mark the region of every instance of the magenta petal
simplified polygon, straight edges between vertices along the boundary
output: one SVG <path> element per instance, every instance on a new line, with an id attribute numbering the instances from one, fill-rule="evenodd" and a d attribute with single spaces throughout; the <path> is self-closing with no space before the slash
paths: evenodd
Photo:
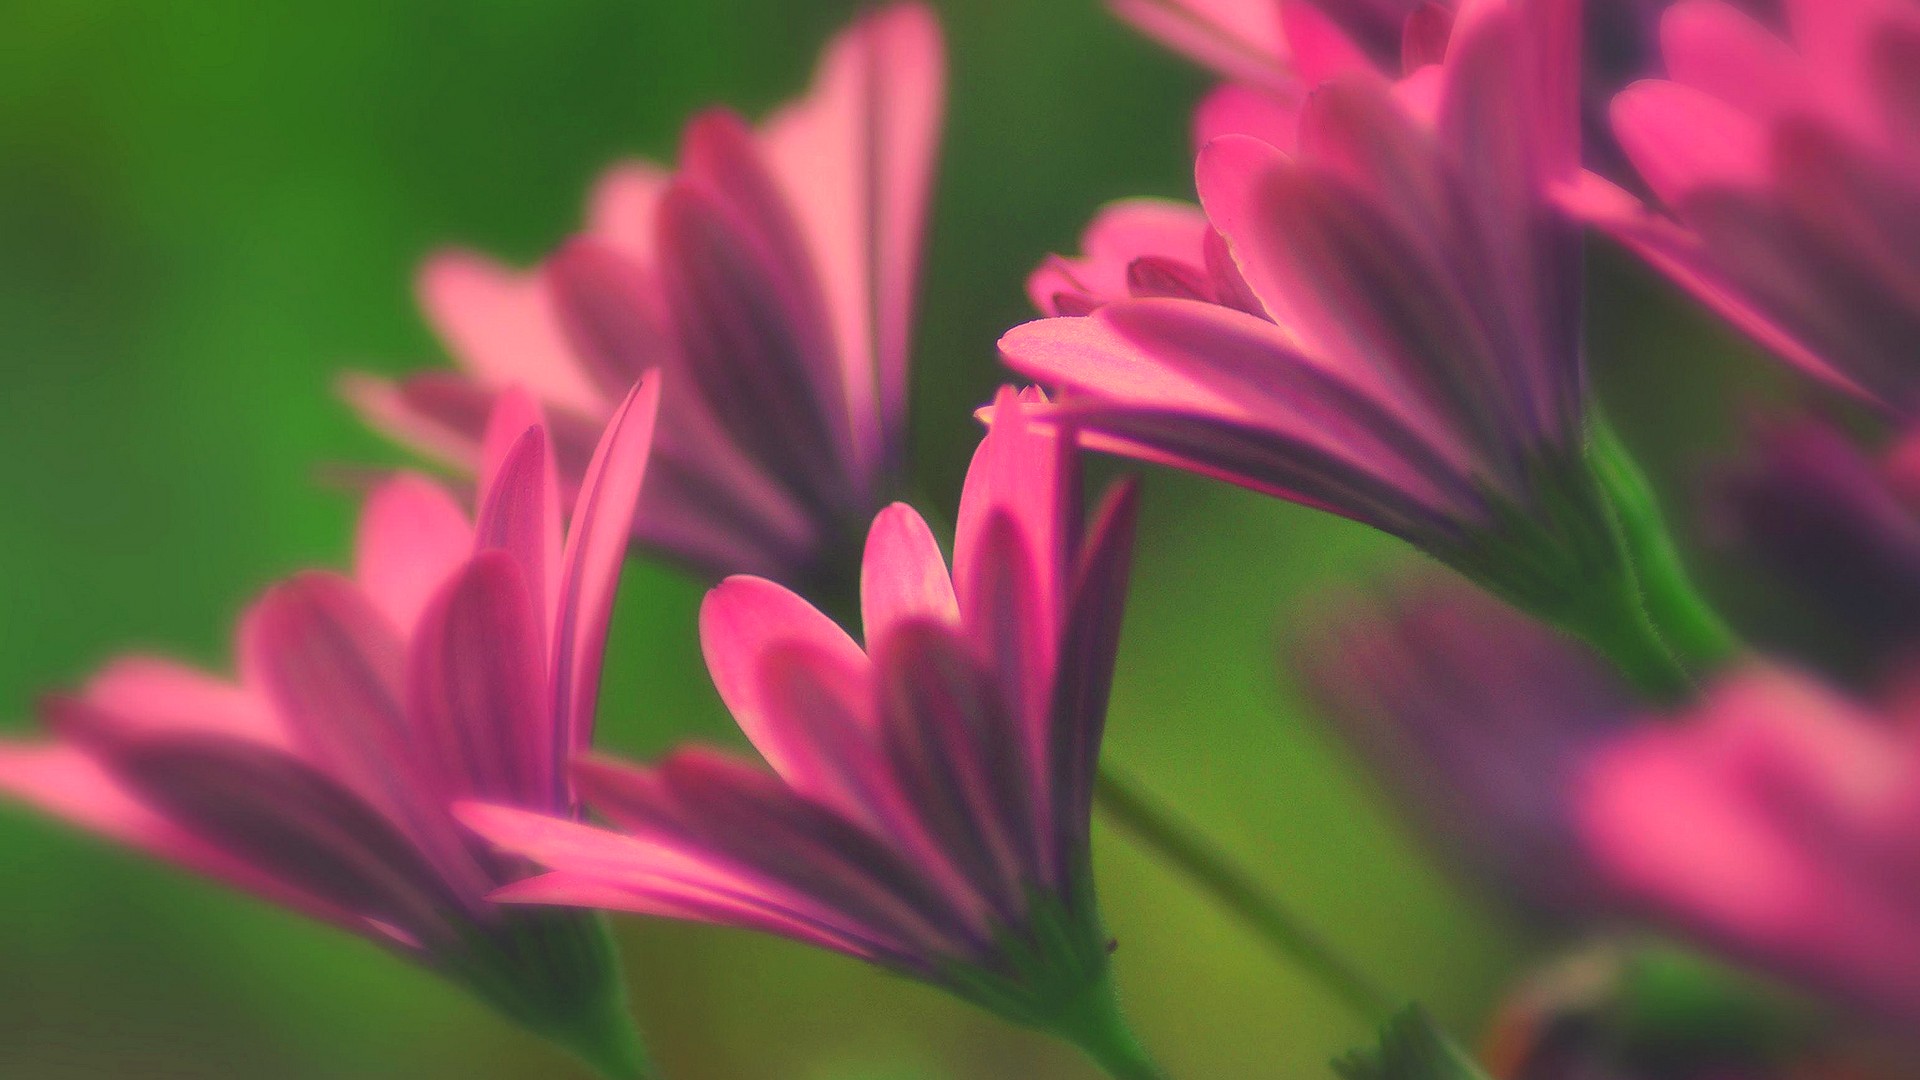
<path id="1" fill-rule="evenodd" d="M 1302 475 L 1324 475 L 1344 486 L 1363 484 L 1434 513 L 1478 514 L 1478 499 L 1459 451 L 1442 438 L 1445 433 L 1365 394 L 1315 358 L 1298 352 L 1283 332 L 1270 323 L 1225 308 L 1173 300 L 1139 300 L 1110 305 L 1084 319 L 1043 320 L 1012 329 L 1000 342 L 1004 359 L 1018 371 L 1042 381 L 1085 391 L 1090 404 L 1072 406 L 1076 415 L 1104 414 L 1099 425 L 1130 441 L 1156 445 L 1164 433 L 1180 436 L 1179 457 L 1206 461 L 1215 442 L 1222 473 L 1269 490 L 1298 490 Z M 1131 433 L 1118 431 L 1111 421 L 1123 412 L 1109 403 L 1141 416 Z M 1311 457 L 1277 452 L 1283 447 L 1309 449 Z M 1194 418 L 1183 427 L 1172 422 L 1177 415 Z"/>
<path id="2" fill-rule="evenodd" d="M 1646 183 L 1663 202 L 1673 206 L 1698 189 L 1710 186 L 1758 187 L 1765 183 L 1768 166 L 1765 132 L 1753 118 L 1698 90 L 1667 81 L 1640 81 L 1614 97 L 1611 112 L 1614 134 Z"/>
<path id="3" fill-rule="evenodd" d="M 879 512 L 869 533 L 862 563 L 860 588 L 864 636 L 870 649 L 903 620 L 926 619 L 958 625 L 959 610 L 944 557 L 924 518 L 905 504 L 896 503 Z"/>
<path id="4" fill-rule="evenodd" d="M 493 389 L 522 384 L 555 404 L 591 414 L 605 408 L 606 399 L 593 387 L 574 360 L 556 322 L 545 289 L 537 276 L 510 271 L 477 254 L 456 251 L 437 254 L 421 268 L 418 280 L 419 301 L 454 356 L 482 382 Z"/>
<path id="5" fill-rule="evenodd" d="M 482 889 L 481 875 L 444 810 L 445 795 L 431 770 L 422 765 L 403 706 L 404 649 L 394 627 L 385 621 L 351 582 L 330 574 L 310 571 L 273 588 L 247 613 L 241 629 L 240 652 L 245 681 L 274 703 L 307 761 L 401 827 L 434 861 L 442 874 L 476 896 Z"/>
<path id="6" fill-rule="evenodd" d="M 612 416 L 588 466 L 570 520 L 559 590 L 550 679 L 554 695 L 552 715 L 556 730 L 555 761 L 564 761 L 590 743 L 608 625 L 635 507 L 646 472 L 659 405 L 660 387 L 658 374 L 643 377 Z"/>
<path id="7" fill-rule="evenodd" d="M 668 193 L 660 210 L 662 281 L 686 357 L 689 381 L 732 440 L 817 512 L 830 513 L 855 498 L 858 480 L 846 468 L 854 460 L 840 377 L 828 327 L 823 326 L 816 286 L 805 271 L 782 262 L 773 244 L 745 230 L 732 209 L 685 182 Z"/>
<path id="8" fill-rule="evenodd" d="M 112 716 L 117 726 L 124 730 L 162 734 L 189 733 L 230 736 L 280 748 L 289 745 L 289 734 L 280 719 L 260 696 L 223 679 L 162 658 L 129 655 L 115 660 L 88 681 L 81 698 L 90 706 Z"/>
<path id="9" fill-rule="evenodd" d="M 409 651 L 408 710 L 423 765 L 441 776 L 440 790 L 449 798 L 471 797 L 560 812 L 568 810 L 553 752 L 556 744 L 548 701 L 542 626 L 525 585 L 523 568 L 508 552 L 490 551 L 478 553 L 426 610 Z"/>
<path id="10" fill-rule="evenodd" d="M 383 483 L 369 496 L 361 513 L 355 547 L 354 578 L 395 627 L 409 633 L 431 596 L 473 548 L 473 530 L 461 505 L 439 485 L 417 475 L 402 473 Z"/>
<path id="11" fill-rule="evenodd" d="M 687 751 L 664 761 L 659 775 L 689 834 L 762 879 L 770 897 L 790 893 L 786 906 L 805 911 L 804 897 L 835 916 L 827 921 L 844 925 L 905 958 L 960 955 L 969 947 L 969 936 L 949 901 L 930 888 L 918 870 L 878 837 L 797 796 L 767 773 L 716 754 Z M 581 778 L 596 805 L 611 805 L 605 781 L 615 774 L 588 769 Z"/>
<path id="12" fill-rule="evenodd" d="M 541 643 L 551 631 L 549 624 L 561 577 L 562 529 L 556 465 L 547 430 L 533 401 L 514 390 L 502 395 L 488 438 L 488 464 L 484 471 L 475 530 L 474 551 L 500 550 L 518 562 L 532 608 L 540 615 Z"/>
<path id="13" fill-rule="evenodd" d="M 1075 571 L 1051 703 L 1051 745 L 1048 758 L 1052 772 L 1046 789 L 1052 794 L 1049 826 L 1059 853 L 1087 852 L 1093 788 L 1123 620 L 1138 511 L 1139 486 L 1129 480 L 1114 487 L 1102 502 Z M 1070 882 L 1080 867 L 1058 866 L 1062 882 Z"/>
<path id="14" fill-rule="evenodd" d="M 1039 883 L 1038 822 L 1021 739 L 1005 701 L 964 640 L 940 624 L 921 621 L 900 626 L 880 644 L 874 665 L 879 682 L 884 744 L 906 797 L 913 803 L 929 835 L 948 853 L 1003 920 L 1014 923 L 1026 906 L 1026 887 Z"/>
<path id="15" fill-rule="evenodd" d="M 283 753 L 237 741 L 212 738 L 120 742 L 102 748 L 115 775 L 174 822 L 233 857 L 329 905 L 398 928 L 422 943 L 452 941 L 449 921 L 472 911 L 482 892 L 461 893 L 445 881 L 430 860 L 384 817 L 324 774 Z"/>
<path id="16" fill-rule="evenodd" d="M 871 456 L 900 443 L 906 406 L 908 357 L 924 227 L 944 106 L 945 58 L 938 20 L 924 3 L 895 3 L 859 20 L 826 48 L 808 96 L 769 120 L 761 137 L 770 169 L 778 176 L 819 269 L 841 353 L 843 379 L 857 442 Z"/>
<path id="17" fill-rule="evenodd" d="M 649 266 L 653 263 L 654 219 L 659 200 L 671 178 L 666 170 L 649 161 L 631 160 L 614 165 L 598 177 L 588 200 L 586 234 L 642 265 Z"/>
<path id="18" fill-rule="evenodd" d="M 642 266 L 608 244 L 593 238 L 580 238 L 567 243 L 542 269 L 559 321 L 574 353 L 608 397 L 623 394 L 647 371 L 670 366 L 677 355 L 653 279 Z"/>
<path id="19" fill-rule="evenodd" d="M 1241 80 L 1267 87 L 1292 89 L 1294 80 L 1287 67 L 1288 49 L 1278 13 L 1279 5 L 1241 0 L 1107 0 L 1114 13 L 1163 44 L 1230 79 Z"/>
<path id="20" fill-rule="evenodd" d="M 365 928 L 358 916 L 286 884 L 262 869 L 233 856 L 186 831 L 132 791 L 91 754 L 75 746 L 59 744 L 28 745 L 0 742 L 0 790 L 49 814 L 151 856 L 188 869 L 329 923 L 357 931 Z"/>
<path id="21" fill-rule="evenodd" d="M 352 372 L 341 379 L 337 388 L 341 396 L 370 426 L 421 453 L 442 462 L 467 470 L 479 465 L 481 437 L 494 394 L 467 376 L 453 373 L 427 373 L 396 381 Z"/>
<path id="22" fill-rule="evenodd" d="M 701 608 L 700 634 L 707 667 L 726 706 L 747 737 L 780 775 L 804 772 L 804 764 L 789 755 L 783 719 L 762 696 L 762 665 L 771 649 L 802 642 L 836 668 L 865 672 L 869 664 L 866 655 L 846 632 L 790 590 L 764 579 L 737 576 L 726 580 L 709 592 Z"/>

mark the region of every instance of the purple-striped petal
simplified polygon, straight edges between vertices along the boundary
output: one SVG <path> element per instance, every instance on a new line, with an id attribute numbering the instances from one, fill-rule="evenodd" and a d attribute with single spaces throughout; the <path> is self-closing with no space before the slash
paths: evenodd
<path id="1" fill-rule="evenodd" d="M 557 740 L 554 761 L 566 761 L 590 743 L 608 625 L 635 507 L 647 468 L 660 396 L 659 375 L 650 373 L 632 389 L 609 422 L 589 464 L 571 515 L 561 575 L 549 678 L 554 693 L 552 714 Z"/>
<path id="2" fill-rule="evenodd" d="M 554 752 L 556 741 L 547 688 L 543 627 L 526 586 L 524 568 L 509 552 L 494 550 L 477 554 L 430 604 L 410 645 L 407 678 L 409 721 L 423 766 L 437 773 L 445 798 L 475 798 L 558 812 L 568 809 Z"/>

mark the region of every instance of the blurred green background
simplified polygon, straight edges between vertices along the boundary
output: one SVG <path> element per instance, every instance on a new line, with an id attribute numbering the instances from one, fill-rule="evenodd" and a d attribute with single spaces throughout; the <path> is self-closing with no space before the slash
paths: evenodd
<path id="1" fill-rule="evenodd" d="M 717 100 L 757 114 L 803 86 L 816 48 L 855 5 L 787 0 L 339 0 L 327 5 L 155 0 L 5 0 L 0 13 L 0 502 L 0 717 L 25 721 L 37 693 L 74 682 L 114 651 L 139 645 L 223 668 L 231 621 L 252 591 L 298 566 L 344 561 L 354 505 L 317 481 L 322 465 L 404 460 L 354 422 L 329 388 L 343 365 L 398 371 L 442 360 L 410 301 L 410 269 L 431 247 L 454 240 L 529 262 L 574 226 L 589 179 L 623 154 L 669 158 L 684 117 Z M 1342 522 L 1178 476 L 1154 475 L 1112 721 L 1110 755 L 1200 822 L 1377 978 L 1471 1033 L 1529 944 L 1497 907 L 1450 883 L 1416 847 L 1274 669 L 1275 643 L 1316 612 L 1316 594 L 1413 561 L 1397 545 Z M 574 1066 L 446 987 L 355 942 L 6 807 L 0 809 L 0 1077 L 569 1077 Z M 915 369 L 915 441 L 923 490 L 948 508 L 977 432 L 967 414 L 995 385 L 994 337 L 1026 317 L 1021 278 L 1047 249 L 1067 250 L 1097 204 L 1127 194 L 1189 195 L 1186 112 L 1204 80 L 1109 19 L 1094 0 L 946 0 L 954 84 Z M 620 925 L 639 1020 L 669 1075 L 687 1080 L 983 1080 L 1092 1077 L 1073 1053 L 850 961 L 731 931 L 627 920 Z M 1309 1076 L 1366 1033 L 1309 983 L 1119 838 L 1103 832 L 1097 851 L 1125 1002 L 1144 1038 L 1184 1080 Z M 1716 331 L 1631 277 L 1596 301 L 1597 366 L 1631 436 L 1672 484 L 1727 435 L 1729 406 L 1704 407 L 1700 387 L 1758 371 Z M 697 659 L 695 583 L 635 562 L 619 603 L 601 731 L 614 750 L 647 755 L 684 738 L 734 739 Z"/>

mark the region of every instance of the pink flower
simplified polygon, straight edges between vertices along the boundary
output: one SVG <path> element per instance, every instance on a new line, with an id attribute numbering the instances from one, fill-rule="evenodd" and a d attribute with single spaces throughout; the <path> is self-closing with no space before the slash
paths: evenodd
<path id="1" fill-rule="evenodd" d="M 1651 726 L 1619 739 L 1589 762 L 1578 796 L 1582 831 L 1592 852 L 1617 888 L 1662 920 L 1780 973 L 1812 982 L 1909 1025 L 1920 1021 L 1920 731 L 1908 715 L 1879 716 L 1792 672 L 1755 667 L 1722 681 L 1679 726 Z"/>
<path id="2" fill-rule="evenodd" d="M 853 560 L 860 531 L 894 486 L 903 458 L 910 339 L 922 240 L 943 103 L 944 65 L 938 24 L 925 5 L 905 2 L 867 15 L 827 46 L 811 91 L 755 129 L 730 112 L 715 109 L 687 126 L 677 172 L 635 162 L 611 169 L 593 193 L 586 230 L 534 271 L 521 273 L 464 251 L 430 259 L 420 275 L 421 302 L 463 371 L 415 375 L 396 384 L 360 376 L 348 384 L 349 397 L 376 426 L 457 464 L 474 465 L 488 402 L 507 385 L 528 385 L 551 412 L 563 478 L 577 482 L 594 433 L 642 370 L 667 370 L 657 454 L 633 529 L 640 544 L 712 576 L 751 571 L 795 584 L 830 578 Z"/>
<path id="3" fill-rule="evenodd" d="M 1525 520 L 1529 546 L 1546 533 L 1561 551 L 1607 547 L 1608 526 L 1583 461 L 1587 406 L 1580 335 L 1581 264 L 1577 235 L 1548 202 L 1547 186 L 1578 171 L 1578 5 L 1554 0 L 1477 0 L 1463 9 L 1442 65 L 1396 85 L 1367 70 L 1350 70 L 1315 90 L 1303 107 L 1296 153 L 1240 134 L 1216 138 L 1201 151 L 1195 173 L 1206 220 L 1171 208 L 1118 207 L 1096 226 L 1088 263 L 1051 263 L 1033 289 L 1063 315 L 1016 327 L 1000 341 L 1004 360 L 1019 373 L 1061 390 L 1059 413 L 1085 432 L 1088 445 L 1201 473 L 1345 515 L 1406 538 L 1486 580 L 1532 561 L 1488 554 L 1490 538 Z M 1497 580 L 1509 595 L 1565 587 L 1564 567 L 1533 581 Z"/>
<path id="4" fill-rule="evenodd" d="M 647 769 L 592 760 L 577 769 L 587 799 L 618 832 L 507 807 L 471 805 L 462 817 L 495 843 L 550 869 L 495 895 L 517 902 L 600 907 L 756 929 L 832 949 L 954 991 L 1021 1022 L 1060 1031 L 1082 1021 L 1065 1013 L 1106 984 L 1107 942 L 1093 904 L 1089 847 L 1090 796 L 1123 605 L 1135 503 L 1131 484 L 1113 492 L 1083 539 L 1072 441 L 1030 425 L 1023 414 L 1044 399 L 1003 390 L 961 496 L 952 576 L 925 521 L 903 504 L 882 510 L 868 535 L 861 587 L 864 649 L 823 614 L 783 587 L 758 577 L 731 577 L 709 594 L 700 621 L 708 665 L 725 703 L 772 771 L 715 751 L 688 748 Z"/>
<path id="5" fill-rule="evenodd" d="M 1785 37 L 1721 0 L 1684 0 L 1666 11 L 1661 33 L 1669 78 L 1639 82 L 1616 97 L 1612 112 L 1618 139 L 1664 212 L 1649 212 L 1620 190 L 1594 178 L 1568 192 L 1570 203 L 1752 338 L 1808 373 L 1905 413 L 1920 407 L 1920 371 L 1911 346 L 1920 333 L 1920 235 L 1913 210 L 1920 195 L 1920 113 L 1914 106 L 1920 54 L 1920 8 L 1905 0 L 1788 0 Z"/>
<path id="6" fill-rule="evenodd" d="M 616 409 L 587 469 L 563 548 L 559 499 L 547 432 L 529 397 L 503 394 L 486 438 L 484 480 L 475 521 L 445 491 L 416 476 L 398 475 L 372 493 L 361 520 L 353 577 L 312 570 L 273 587 L 245 613 L 238 634 L 238 679 L 229 680 L 165 660 L 136 656 L 115 661 L 76 695 L 49 699 L 43 714 L 56 736 L 45 742 L 0 744 L 0 789 L 108 837 L 351 931 L 454 978 L 509 1015 L 594 1056 L 616 1052 L 604 1042 L 626 1026 L 612 956 L 592 922 L 496 908 L 486 897 L 525 869 L 475 844 L 448 811 L 455 799 L 484 798 L 570 816 L 576 809 L 563 765 L 588 744 L 613 593 L 652 438 L 659 383 L 649 376 Z"/>
<path id="7" fill-rule="evenodd" d="M 1380 776 L 1409 824 L 1436 843 L 1454 865 L 1530 915 L 1552 922 L 1591 917 L 1605 901 L 1578 840 L 1569 795 L 1572 780 L 1593 749 L 1632 726 L 1641 708 L 1617 675 L 1591 651 L 1479 591 L 1454 583 L 1425 583 L 1385 603 L 1343 612 L 1317 632 L 1303 655 L 1308 684 L 1337 730 Z"/>

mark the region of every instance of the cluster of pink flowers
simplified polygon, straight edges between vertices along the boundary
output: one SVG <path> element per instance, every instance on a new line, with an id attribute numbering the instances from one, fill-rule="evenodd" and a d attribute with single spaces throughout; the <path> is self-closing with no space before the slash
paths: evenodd
<path id="1" fill-rule="evenodd" d="M 1912 720 L 1920 610 L 1920 442 L 1799 418 L 1773 427 L 1708 498 L 1726 532 L 1841 627 L 1847 657 L 1774 658 L 1737 640 L 1691 582 L 1647 487 L 1585 376 L 1583 232 L 1592 226 L 1812 381 L 1860 430 L 1912 421 L 1920 400 L 1920 9 L 1913 0 L 1594 2 L 1567 0 L 1112 0 L 1116 14 L 1225 79 L 1195 110 L 1194 203 L 1129 199 L 1098 212 L 1075 255 L 1045 258 L 1026 283 L 1041 316 L 1000 339 L 1006 366 L 1036 386 L 1000 390 L 964 484 L 949 559 L 924 517 L 901 502 L 913 313 L 945 91 L 943 43 L 933 12 L 912 1 L 869 12 L 829 45 L 808 93 L 758 125 L 718 110 L 688 124 L 677 169 L 626 163 L 598 182 L 584 230 L 529 272 L 463 252 L 434 255 L 419 274 L 422 305 L 462 370 L 344 384 L 369 422 L 475 476 L 469 498 L 405 473 L 368 495 L 352 575 L 312 571 L 275 586 L 243 617 L 230 677 L 136 656 L 43 705 L 48 739 L 0 744 L 0 789 L 114 839 L 351 931 L 446 976 L 615 1075 L 647 1076 L 596 908 L 751 928 L 853 956 L 1075 1042 L 1117 1078 L 1162 1077 L 1117 1013 L 1090 851 L 1102 739 L 1128 584 L 1137 484 L 1122 480 L 1091 515 L 1083 511 L 1080 455 L 1092 451 L 1204 475 L 1359 521 L 1409 542 L 1464 579 L 1420 585 L 1317 631 L 1299 659 L 1327 713 L 1453 866 L 1563 934 L 1638 923 L 1853 1008 L 1847 1027 L 1920 1028 L 1920 733 Z M 592 756 L 592 726 L 615 586 L 629 548 L 673 561 L 712 582 L 698 626 L 710 677 L 761 761 L 694 747 L 642 766 Z M 1570 1043 L 1552 1020 L 1500 1044 L 1503 1076 L 1636 1076 L 1613 980 Z M 1477 1068 L 1416 1016 L 1340 1067 L 1351 1077 L 1471 1076 Z M 1778 1076 L 1801 1049 L 1687 1063 L 1659 1076 Z M 1631 47 L 1592 57 L 1595 27 Z M 859 641 L 827 612 L 858 610 Z"/>

